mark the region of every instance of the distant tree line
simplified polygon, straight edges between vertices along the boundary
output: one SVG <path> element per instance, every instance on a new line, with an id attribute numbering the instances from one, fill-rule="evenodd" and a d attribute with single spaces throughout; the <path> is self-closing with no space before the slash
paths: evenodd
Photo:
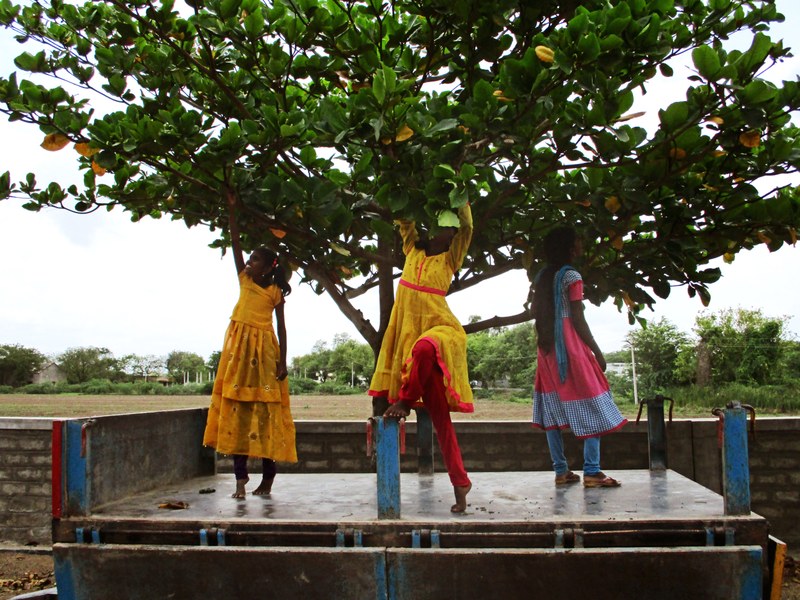
<path id="1" fill-rule="evenodd" d="M 788 335 L 785 329 L 787 317 L 767 317 L 759 310 L 749 310 L 738 308 L 698 316 L 691 335 L 682 332 L 666 319 L 660 319 L 627 334 L 627 358 L 629 362 L 631 346 L 635 357 L 640 397 L 692 388 L 695 394 L 709 394 L 710 389 L 718 390 L 726 386 L 758 388 L 762 390 L 781 385 L 788 395 L 787 400 L 800 406 L 800 342 Z"/>
<path id="2" fill-rule="evenodd" d="M 162 377 L 173 383 L 196 382 L 201 372 L 204 379 L 209 379 L 215 373 L 219 360 L 219 352 L 214 352 L 207 361 L 194 352 L 174 351 L 165 356 L 128 354 L 117 358 L 107 347 L 73 347 L 51 358 L 35 349 L 15 344 L 0 345 L 0 386 L 15 388 L 32 383 L 36 375 L 51 363 L 56 363 L 59 373 L 68 384 L 81 384 L 97 380 L 104 380 L 117 383 L 154 380 Z"/>
<path id="3" fill-rule="evenodd" d="M 662 317 L 628 333 L 624 349 L 606 353 L 607 363 L 630 363 L 634 355 L 639 400 L 661 393 L 682 398 L 693 404 L 724 403 L 724 398 L 734 396 L 746 403 L 760 404 L 777 410 L 800 408 L 800 342 L 785 333 L 786 317 L 766 317 L 761 311 L 739 309 L 699 315 L 691 332 L 684 332 Z M 516 389 L 520 397 L 530 397 L 536 366 L 536 333 L 532 322 L 490 329 L 468 335 L 468 365 L 473 387 L 484 390 L 499 387 Z M 164 357 L 128 355 L 116 359 L 107 348 L 86 347 L 70 349 L 53 358 L 71 384 L 100 380 L 127 382 L 165 376 L 175 383 L 182 383 L 203 369 L 215 373 L 221 353 L 215 352 L 206 360 L 191 352 L 175 351 Z M 345 334 L 337 334 L 331 342 L 318 341 L 310 353 L 293 358 L 290 373 L 291 393 L 351 393 L 365 391 L 375 364 L 369 344 L 357 342 Z M 0 386 L 15 387 L 29 383 L 36 372 L 50 360 L 36 350 L 16 345 L 0 345 Z M 630 367 L 623 375 L 608 372 L 616 400 L 624 403 L 634 400 Z"/>

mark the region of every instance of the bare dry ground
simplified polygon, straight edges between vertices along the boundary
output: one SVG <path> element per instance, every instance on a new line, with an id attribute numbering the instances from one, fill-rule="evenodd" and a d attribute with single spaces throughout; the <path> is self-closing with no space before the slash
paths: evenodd
<path id="1" fill-rule="evenodd" d="M 44 395 L 0 394 L 0 417 L 81 417 L 205 407 L 209 404 L 209 396 L 166 396 L 82 395 Z M 365 394 L 341 396 L 299 395 L 292 396 L 292 412 L 295 420 L 366 420 L 371 414 L 371 398 Z M 470 414 L 456 413 L 453 420 L 531 420 L 531 403 L 524 403 L 494 400 L 476 400 L 476 412 Z"/>

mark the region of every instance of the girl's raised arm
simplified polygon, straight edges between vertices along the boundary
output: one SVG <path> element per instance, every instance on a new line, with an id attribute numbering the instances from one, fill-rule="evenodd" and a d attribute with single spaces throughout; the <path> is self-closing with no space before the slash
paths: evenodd
<path id="1" fill-rule="evenodd" d="M 231 240 L 231 248 L 237 272 L 237 274 L 242 272 L 245 267 L 245 263 L 241 247 L 240 236 L 240 232 L 237 220 L 237 199 L 234 191 L 228 190 L 226 193 L 226 197 L 229 207 L 229 232 Z"/>
<path id="2" fill-rule="evenodd" d="M 471 209 L 469 203 L 458 210 L 458 214 L 460 225 L 458 231 L 450 243 L 449 254 L 451 265 L 454 271 L 459 270 L 467 253 L 472 238 L 473 228 L 473 223 Z"/>

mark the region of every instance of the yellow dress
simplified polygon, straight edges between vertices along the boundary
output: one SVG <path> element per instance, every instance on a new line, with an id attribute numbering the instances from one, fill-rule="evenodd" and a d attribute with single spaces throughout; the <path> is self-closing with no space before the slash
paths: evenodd
<path id="1" fill-rule="evenodd" d="M 444 384 L 450 410 L 456 412 L 474 412 L 473 399 L 468 377 L 466 346 L 466 334 L 460 323 L 450 310 L 445 297 L 455 273 L 460 267 L 467 252 L 472 236 L 472 219 L 470 207 L 466 206 L 459 211 L 460 227 L 447 252 L 428 257 L 424 251 L 413 246 L 419 236 L 413 221 L 398 221 L 406 258 L 389 323 L 385 333 L 369 392 L 370 396 L 386 396 L 391 403 L 396 402 L 403 379 L 408 376 L 411 367 L 413 346 L 423 338 L 434 343 L 438 362 L 444 376 Z"/>
<path id="2" fill-rule="evenodd" d="M 221 453 L 267 458 L 283 462 L 296 462 L 295 429 L 291 413 L 287 379 L 278 382 L 276 365 L 280 357 L 280 347 L 273 328 L 272 319 L 273 309 L 284 301 L 280 288 L 274 284 L 262 289 L 243 270 L 239 275 L 240 295 L 227 330 L 216 379 L 214 383 L 203 443 Z"/>

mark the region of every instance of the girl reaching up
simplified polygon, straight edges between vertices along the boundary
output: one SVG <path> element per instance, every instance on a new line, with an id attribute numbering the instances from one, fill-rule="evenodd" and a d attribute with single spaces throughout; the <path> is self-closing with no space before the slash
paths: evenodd
<path id="1" fill-rule="evenodd" d="M 473 412 L 472 393 L 468 378 L 466 348 L 466 333 L 445 300 L 451 281 L 465 258 L 472 236 L 473 224 L 470 206 L 466 206 L 459 210 L 459 228 L 447 227 L 429 233 L 427 237 L 421 238 L 413 221 L 399 221 L 405 261 L 394 304 L 369 389 L 370 396 L 387 398 L 390 405 L 383 416 L 387 418 L 403 418 L 409 415 L 411 409 L 424 407 L 429 412 L 455 495 L 455 501 L 450 510 L 455 513 L 463 513 L 467 507 L 467 495 L 471 489 L 471 483 L 464 466 L 450 412 Z"/>
<path id="2" fill-rule="evenodd" d="M 231 242 L 240 288 L 240 294 L 226 332 L 217 374 L 213 388 L 203 444 L 215 448 L 218 453 L 233 455 L 236 487 L 233 498 L 245 498 L 245 485 L 249 480 L 247 465 L 248 457 L 260 457 L 262 461 L 262 482 L 252 493 L 256 495 L 269 495 L 276 472 L 276 461 L 296 463 L 295 428 L 290 409 L 286 360 L 287 352 L 284 313 L 285 297 L 292 291 L 276 253 L 264 247 L 256 248 L 245 263 L 241 249 L 236 214 L 236 200 L 232 197 L 229 201 Z M 277 338 L 273 326 L 273 313 L 277 322 Z"/>

